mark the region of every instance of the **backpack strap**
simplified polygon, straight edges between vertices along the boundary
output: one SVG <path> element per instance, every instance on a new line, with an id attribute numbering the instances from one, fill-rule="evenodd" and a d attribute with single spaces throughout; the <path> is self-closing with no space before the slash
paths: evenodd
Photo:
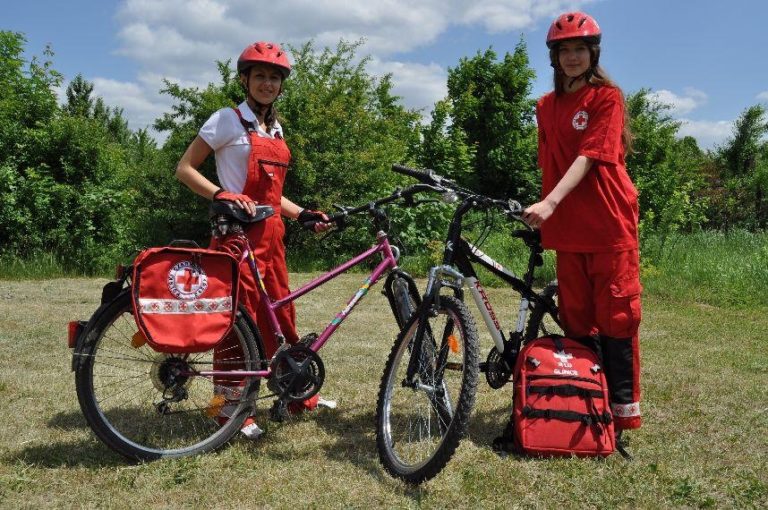
<path id="1" fill-rule="evenodd" d="M 560 352 L 564 351 L 564 346 L 562 340 L 563 337 L 559 335 L 552 335 L 549 337 L 553 340 L 555 347 L 555 349 L 559 352 Z"/>
<path id="2" fill-rule="evenodd" d="M 574 411 L 569 411 L 546 409 L 535 409 L 529 406 L 525 406 L 522 410 L 522 415 L 526 417 L 534 418 L 553 419 L 565 421 L 581 422 L 586 425 L 596 427 L 600 434 L 604 433 L 604 425 L 608 425 L 612 420 L 612 416 L 607 411 L 600 414 L 592 413 L 581 413 Z"/>
<path id="3" fill-rule="evenodd" d="M 585 398 L 585 399 L 594 397 L 599 398 L 603 396 L 602 390 L 583 388 L 568 384 L 562 384 L 564 385 L 550 386 L 534 386 L 532 385 L 527 388 L 528 393 L 534 393 L 549 396 L 554 396 L 554 395 L 567 397 L 578 396 Z"/>
<path id="4" fill-rule="evenodd" d="M 512 413 L 501 435 L 493 439 L 492 444 L 492 449 L 496 452 L 502 455 L 508 453 L 520 453 L 520 452 L 515 443 L 514 438 L 514 416 Z"/>

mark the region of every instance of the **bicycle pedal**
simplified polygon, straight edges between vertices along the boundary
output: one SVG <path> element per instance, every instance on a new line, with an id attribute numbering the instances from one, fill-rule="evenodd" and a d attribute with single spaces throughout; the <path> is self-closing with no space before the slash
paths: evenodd
<path id="1" fill-rule="evenodd" d="M 286 403 L 279 399 L 274 401 L 273 405 L 269 413 L 269 419 L 274 422 L 281 423 L 285 421 L 290 415 Z"/>
<path id="2" fill-rule="evenodd" d="M 300 345 L 304 346 L 308 348 L 317 340 L 318 336 L 318 334 L 313 332 L 308 334 L 304 336 L 299 340 L 298 345 Z"/>
<path id="3" fill-rule="evenodd" d="M 479 365 L 479 371 L 482 373 L 486 373 L 488 369 L 488 362 L 480 362 Z"/>

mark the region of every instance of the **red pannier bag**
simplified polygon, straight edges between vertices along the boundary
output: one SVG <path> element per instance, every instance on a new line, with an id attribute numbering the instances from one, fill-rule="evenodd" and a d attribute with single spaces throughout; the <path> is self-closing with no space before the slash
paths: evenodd
<path id="1" fill-rule="evenodd" d="M 556 336 L 549 336 L 532 340 L 523 347 L 518 356 L 514 372 L 513 427 L 513 440 L 515 449 L 522 453 L 538 456 L 608 456 L 616 450 L 614 426 L 610 409 L 608 387 L 599 356 L 593 348 L 577 340 Z"/>
<path id="2" fill-rule="evenodd" d="M 209 350 L 219 343 L 230 331 L 234 322 L 237 305 L 238 277 L 238 261 L 227 253 L 205 249 L 167 246 L 147 249 L 141 252 L 134 261 L 132 284 L 132 300 L 135 320 L 140 331 L 154 350 L 166 353 L 191 353 Z"/>

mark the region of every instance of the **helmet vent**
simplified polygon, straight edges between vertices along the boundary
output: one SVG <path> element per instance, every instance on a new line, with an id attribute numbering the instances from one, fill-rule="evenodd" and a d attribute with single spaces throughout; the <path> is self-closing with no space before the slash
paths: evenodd
<path id="1" fill-rule="evenodd" d="M 554 24 L 556 25 L 558 29 L 562 30 L 562 26 L 560 22 L 559 21 Z"/>
<path id="2" fill-rule="evenodd" d="M 588 18 L 584 17 L 579 21 L 578 25 L 579 29 L 587 20 L 587 19 Z"/>
<path id="3" fill-rule="evenodd" d="M 567 20 L 569 23 L 573 21 L 574 17 L 573 15 L 568 15 L 567 18 Z"/>

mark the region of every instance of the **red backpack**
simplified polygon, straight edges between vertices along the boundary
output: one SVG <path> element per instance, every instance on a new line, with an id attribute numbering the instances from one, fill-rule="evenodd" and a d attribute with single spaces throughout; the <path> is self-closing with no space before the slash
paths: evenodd
<path id="1" fill-rule="evenodd" d="M 513 435 L 514 450 L 522 453 L 539 456 L 608 456 L 616 450 L 613 420 L 610 410 L 608 389 L 605 375 L 598 355 L 593 348 L 579 341 L 557 336 L 547 336 L 528 342 L 519 353 L 514 370 Z"/>
<path id="2" fill-rule="evenodd" d="M 229 332 L 232 327 L 237 309 L 238 273 L 238 261 L 227 253 L 206 249 L 174 247 L 157 247 L 142 251 L 135 260 L 132 281 L 132 300 L 135 320 L 140 331 L 154 350 L 167 353 L 189 353 L 206 351 L 218 344 Z"/>

